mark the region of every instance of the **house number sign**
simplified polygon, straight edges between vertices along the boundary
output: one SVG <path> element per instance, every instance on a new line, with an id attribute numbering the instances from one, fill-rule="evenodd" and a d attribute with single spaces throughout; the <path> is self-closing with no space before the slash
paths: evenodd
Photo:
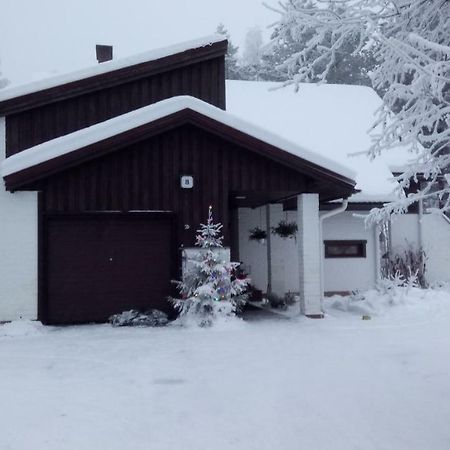
<path id="1" fill-rule="evenodd" d="M 181 177 L 181 188 L 185 189 L 189 189 L 193 188 L 194 184 L 194 180 L 192 176 L 184 175 L 182 176 Z"/>

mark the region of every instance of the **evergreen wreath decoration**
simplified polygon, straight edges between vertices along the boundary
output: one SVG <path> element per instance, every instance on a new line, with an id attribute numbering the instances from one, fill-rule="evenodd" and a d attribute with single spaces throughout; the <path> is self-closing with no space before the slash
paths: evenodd
<path id="1" fill-rule="evenodd" d="M 264 230 L 258 227 L 255 227 L 249 230 L 249 240 L 257 241 L 261 241 L 262 240 L 267 239 L 267 234 L 266 230 Z"/>
<path id="2" fill-rule="evenodd" d="M 296 223 L 294 222 L 288 222 L 284 220 L 281 220 L 277 226 L 271 228 L 272 234 L 276 234 L 282 238 L 284 239 L 289 238 L 296 238 L 296 235 L 298 231 L 298 227 Z"/>

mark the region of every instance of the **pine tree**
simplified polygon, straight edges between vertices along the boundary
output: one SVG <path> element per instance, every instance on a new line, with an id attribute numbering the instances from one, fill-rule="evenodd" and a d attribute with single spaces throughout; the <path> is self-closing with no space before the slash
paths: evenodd
<path id="1" fill-rule="evenodd" d="M 410 149 L 412 154 L 402 174 L 396 177 L 400 200 L 385 204 L 383 208 L 372 210 L 369 219 L 376 222 L 389 219 L 391 214 L 405 212 L 417 201 L 433 201 L 440 206 L 434 212 L 450 213 L 450 123 L 449 119 L 450 87 L 450 1 L 398 0 L 394 1 L 376 0 L 316 0 L 307 4 L 308 0 L 280 0 L 278 8 L 268 7 L 281 15 L 276 25 L 279 36 L 300 44 L 299 50 L 286 58 L 282 65 L 287 71 L 289 79 L 285 84 L 291 83 L 299 87 L 299 83 L 316 79 L 320 81 L 330 81 L 333 71 L 348 70 L 348 60 L 339 68 L 343 53 L 347 58 L 362 56 L 368 50 L 376 64 L 371 68 L 370 77 L 373 87 L 383 99 L 383 106 L 379 108 L 373 126 L 376 133 L 367 155 L 373 158 L 386 151 L 397 149 L 399 144 Z M 416 192 L 403 196 L 403 190 L 409 190 L 412 179 L 416 182 L 421 179 L 428 181 Z"/>
<path id="2" fill-rule="evenodd" d="M 239 72 L 237 54 L 239 48 L 232 43 L 229 32 L 221 22 L 216 29 L 216 33 L 222 35 L 226 37 L 228 41 L 228 46 L 227 53 L 225 57 L 225 79 L 242 79 Z"/>
<path id="3" fill-rule="evenodd" d="M 302 52 L 303 58 L 301 64 L 308 64 L 316 59 L 321 51 L 316 47 L 305 53 L 306 46 L 316 35 L 316 28 L 314 24 L 304 27 L 298 32 L 284 26 L 275 26 L 270 43 L 266 46 L 262 60 L 261 79 L 272 81 L 287 81 L 296 75 L 298 68 L 298 62 L 294 57 Z M 335 60 L 327 75 L 327 82 L 334 84 L 346 84 L 371 86 L 371 82 L 368 74 L 373 70 L 376 64 L 374 53 L 375 49 L 364 48 L 358 49 L 360 43 L 357 34 L 349 37 L 336 53 Z M 308 75 L 303 81 L 312 82 L 321 81 L 321 75 L 326 68 L 326 61 L 318 61 Z M 296 7 L 311 11 L 315 11 L 320 7 L 311 0 L 297 0 Z M 323 45 L 330 45 L 332 37 L 331 31 L 323 37 Z M 337 15 L 343 12 L 337 3 L 333 9 Z"/>
<path id="4" fill-rule="evenodd" d="M 197 234 L 196 245 L 201 248 L 189 261 L 189 267 L 182 280 L 177 283 L 182 298 L 178 299 L 170 298 L 171 302 L 180 313 L 178 321 L 183 325 L 195 324 L 201 326 L 211 326 L 217 319 L 235 315 L 238 310 L 246 302 L 246 296 L 245 292 L 249 281 L 248 278 L 236 278 L 236 270 L 240 263 L 223 261 L 218 250 L 222 247 L 222 238 L 221 234 L 222 224 L 213 224 L 212 206 L 209 210 L 207 224 L 201 224 Z"/>
<path id="5" fill-rule="evenodd" d="M 2 73 L 0 70 L 0 89 L 4 88 L 9 85 L 9 80 L 7 78 L 3 77 L 2 78 Z"/>

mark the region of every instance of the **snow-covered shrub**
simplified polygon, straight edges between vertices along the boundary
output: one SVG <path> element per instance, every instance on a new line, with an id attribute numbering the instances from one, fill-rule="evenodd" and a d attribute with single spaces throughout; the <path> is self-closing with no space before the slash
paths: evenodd
<path id="1" fill-rule="evenodd" d="M 119 314 L 115 314 L 109 318 L 109 322 L 115 327 L 128 326 L 155 327 L 164 326 L 169 322 L 167 314 L 159 310 L 152 309 L 145 312 L 141 312 L 134 310 L 125 311 Z"/>
<path id="2" fill-rule="evenodd" d="M 297 295 L 292 292 L 287 292 L 284 296 L 280 296 L 274 293 L 271 293 L 266 296 L 267 304 L 272 308 L 285 310 L 290 306 L 296 303 L 297 299 L 296 300 Z"/>
<path id="3" fill-rule="evenodd" d="M 201 249 L 191 257 L 189 267 L 184 275 L 183 280 L 175 282 L 181 294 L 181 298 L 169 298 L 169 300 L 180 313 L 176 322 L 182 325 L 197 325 L 202 327 L 210 326 L 217 320 L 235 316 L 237 312 L 247 299 L 246 292 L 249 280 L 245 275 L 241 275 L 238 270 L 240 263 L 223 261 L 219 249 L 222 248 L 221 224 L 213 224 L 212 210 L 210 206 L 207 224 L 201 224 L 197 236 L 196 245 Z"/>
<path id="4" fill-rule="evenodd" d="M 428 287 L 428 283 L 426 279 L 426 262 L 427 258 L 425 252 L 421 249 L 416 249 L 411 245 L 401 253 L 397 253 L 392 255 L 386 253 L 382 266 L 382 274 L 383 282 L 386 280 L 390 280 L 400 286 L 416 286 L 424 288 Z"/>
<path id="5" fill-rule="evenodd" d="M 269 305 L 271 308 L 280 309 L 286 309 L 287 307 L 286 299 L 273 293 L 271 293 L 266 296 Z"/>
<path id="6" fill-rule="evenodd" d="M 296 303 L 298 294 L 296 294 L 292 292 L 287 292 L 284 297 L 286 305 L 288 306 L 292 305 Z"/>

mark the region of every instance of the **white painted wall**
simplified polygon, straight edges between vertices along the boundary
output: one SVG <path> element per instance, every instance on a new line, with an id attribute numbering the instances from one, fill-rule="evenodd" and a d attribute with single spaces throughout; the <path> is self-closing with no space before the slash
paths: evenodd
<path id="1" fill-rule="evenodd" d="M 37 192 L 19 192 L 12 194 L 8 192 L 1 185 L 0 190 L 0 313 L 0 321 L 16 320 L 20 318 L 37 319 Z M 5 119 L 0 116 L 0 160 L 5 159 Z"/>
<path id="2" fill-rule="evenodd" d="M 254 285 L 259 289 L 266 291 L 267 285 L 267 245 L 248 240 L 249 230 L 257 226 L 266 230 L 266 216 L 265 207 L 255 209 L 243 208 L 238 210 L 239 220 L 239 256 L 241 261 L 245 264 Z M 292 239 L 283 239 L 275 235 L 271 235 L 272 253 L 272 288 L 273 292 L 279 295 L 289 291 L 294 292 L 298 292 L 299 287 L 298 272 L 298 246 L 296 240 Z M 283 212 L 281 205 L 271 205 L 270 210 L 271 222 L 271 226 L 276 226 L 282 219 L 290 221 L 296 221 L 296 212 Z"/>
<path id="3" fill-rule="evenodd" d="M 417 248 L 420 246 L 419 241 L 419 214 L 401 214 L 403 215 L 392 216 L 391 223 L 391 245 L 393 253 L 400 253 L 410 246 Z"/>
<path id="4" fill-rule="evenodd" d="M 427 259 L 427 266 L 426 275 L 427 279 L 430 283 L 443 282 L 450 282 L 450 224 L 442 216 L 431 214 L 423 214 L 420 222 L 420 214 L 404 214 L 392 217 L 391 224 L 391 245 L 393 254 L 404 252 L 410 245 L 417 250 L 421 245 L 425 252 Z M 420 235 L 422 235 L 422 244 L 420 241 Z"/>
<path id="5" fill-rule="evenodd" d="M 427 270 L 426 274 L 427 278 L 430 283 L 443 282 L 450 282 L 450 223 L 440 216 L 432 214 L 426 214 L 422 216 L 422 227 L 423 247 L 427 256 Z"/>
<path id="6" fill-rule="evenodd" d="M 366 228 L 363 218 L 355 217 L 355 213 L 351 211 L 346 211 L 342 213 L 325 220 L 323 223 L 323 240 L 367 240 L 366 258 L 324 258 L 324 288 L 325 292 L 337 291 L 337 292 L 369 289 L 375 286 L 377 279 L 377 274 L 375 233 L 373 227 Z"/>
<path id="7" fill-rule="evenodd" d="M 421 244 L 427 258 L 427 263 L 426 278 L 430 283 L 445 282 L 450 282 L 450 224 L 442 216 L 431 214 L 426 214 L 422 215 L 421 222 L 418 214 L 405 214 L 393 218 L 391 224 L 391 229 L 392 249 L 394 253 L 402 253 L 409 245 L 418 250 Z M 422 243 L 420 243 L 420 227 L 422 236 Z"/>
<path id="8" fill-rule="evenodd" d="M 373 287 L 376 281 L 375 246 L 374 228 L 365 229 L 364 219 L 354 217 L 353 212 L 346 212 L 325 220 L 323 226 L 323 239 L 360 239 L 367 240 L 367 258 L 354 258 L 324 259 L 324 291 L 348 291 Z M 239 250 L 240 260 L 244 262 L 249 270 L 253 284 L 258 288 L 265 291 L 267 286 L 267 269 L 266 246 L 249 240 L 248 237 L 250 229 L 256 226 L 265 229 L 265 207 L 252 210 L 247 208 L 239 209 Z M 298 242 L 293 239 L 282 239 L 272 234 L 272 257 L 273 291 L 279 295 L 289 291 L 298 292 L 299 287 Z M 295 222 L 297 211 L 283 212 L 281 205 L 271 205 L 271 225 L 275 227 L 282 218 Z"/>

